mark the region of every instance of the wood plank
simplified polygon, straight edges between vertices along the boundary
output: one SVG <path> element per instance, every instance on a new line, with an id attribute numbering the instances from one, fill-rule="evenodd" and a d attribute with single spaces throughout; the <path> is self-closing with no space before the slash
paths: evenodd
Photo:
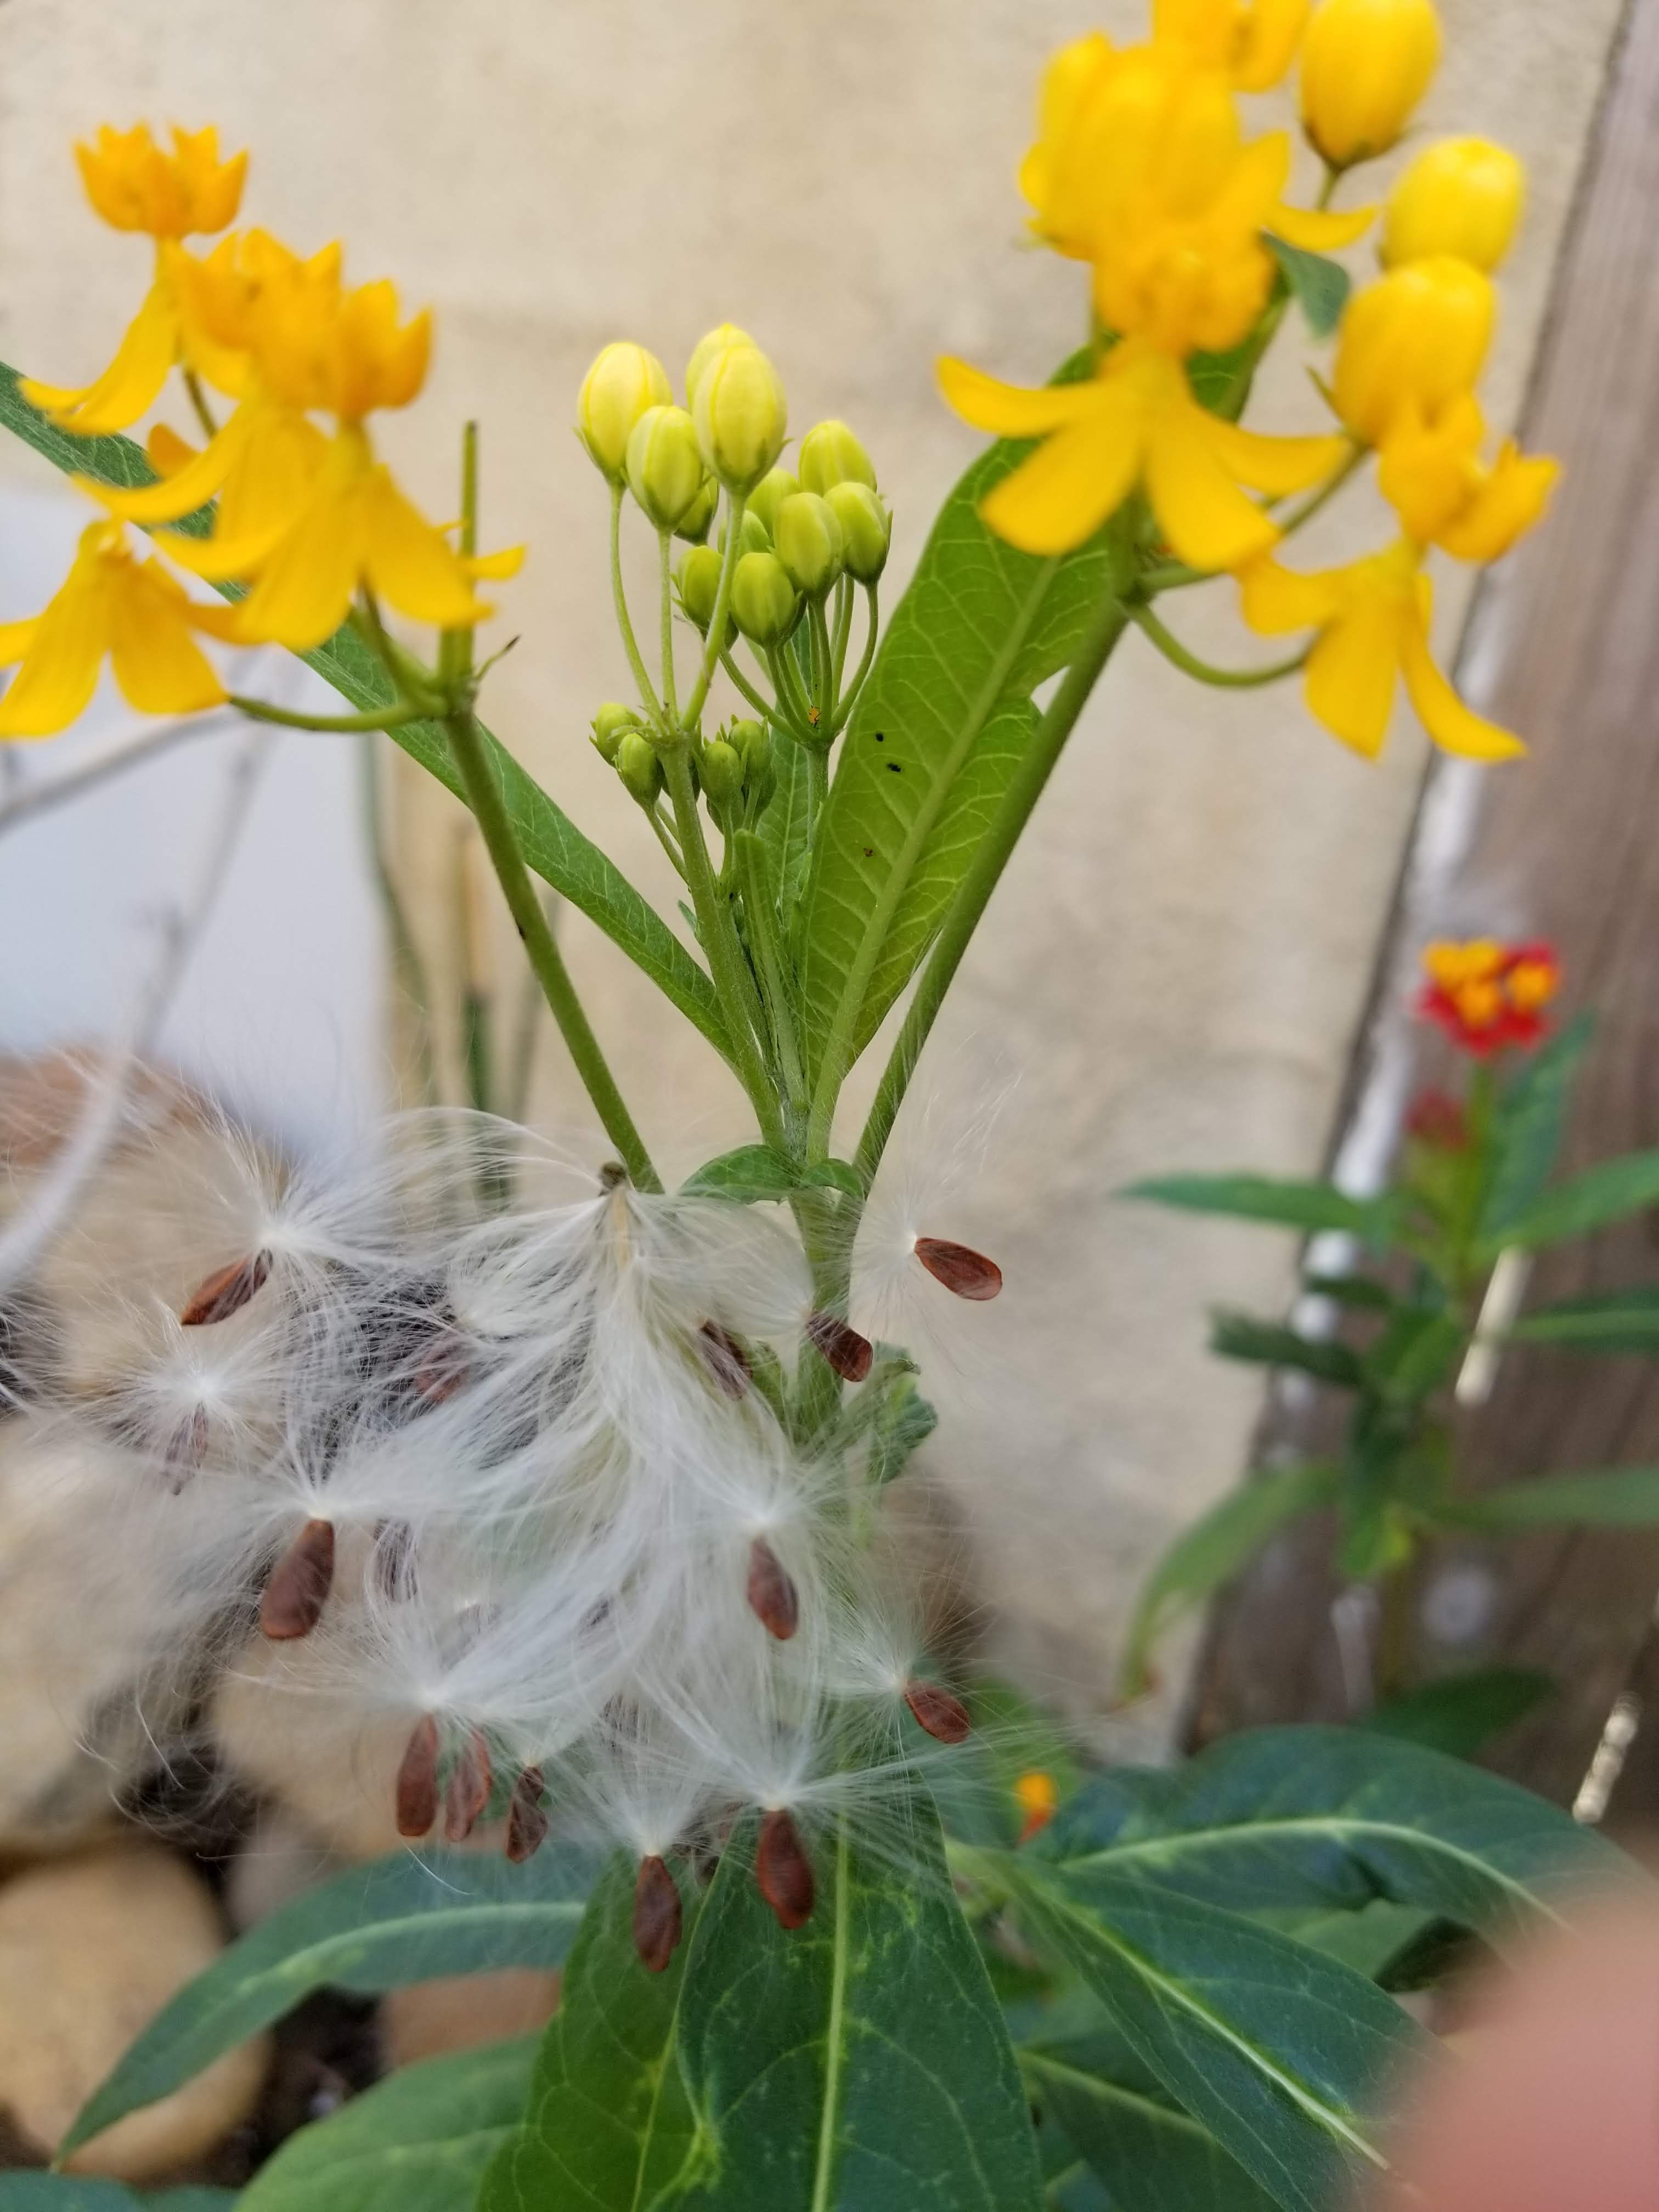
<path id="1" fill-rule="evenodd" d="M 1659 1141 L 1659 270 L 1652 237 L 1659 197 L 1659 0 L 1632 0 L 1564 252 L 1523 427 L 1528 447 L 1560 455 L 1566 471 L 1549 524 L 1480 586 L 1466 634 L 1459 677 L 1474 703 L 1527 732 L 1533 757 L 1509 773 L 1439 762 L 1430 774 L 1336 1151 L 1373 1140 L 1380 1115 L 1395 1127 L 1412 1081 L 1432 1074 L 1434 1051 L 1401 1013 L 1422 941 L 1440 932 L 1543 935 L 1560 945 L 1572 1006 L 1597 1008 L 1599 1032 L 1568 1137 L 1567 1168 Z M 1565 1802 L 1576 1794 L 1613 1698 L 1646 1646 L 1659 1576 L 1659 1537 L 1544 1534 L 1504 1547 L 1444 1547 L 1426 1564 L 1417 1613 L 1425 1669 L 1492 1661 L 1547 1668 L 1562 1686 L 1552 1703 L 1510 1734 L 1494 1762 Z M 1266 1719 L 1341 1717 L 1350 1701 L 1330 1610 L 1337 1594 L 1327 1531 L 1304 1528 L 1277 1546 L 1215 1606 L 1188 1705 L 1191 1741 Z M 1477 1486 L 1576 1467 L 1659 1460 L 1659 1367 L 1538 1352 L 1506 1359 L 1490 1401 L 1459 1425 L 1463 1467 Z M 1655 1279 L 1659 1245 L 1650 1220 L 1568 1249 L 1537 1268 L 1533 1299 Z M 1626 1792 L 1659 1799 L 1659 1706 L 1626 1758 Z M 1263 1455 L 1317 1439 L 1319 1419 L 1270 1407 L 1258 1446 Z"/>

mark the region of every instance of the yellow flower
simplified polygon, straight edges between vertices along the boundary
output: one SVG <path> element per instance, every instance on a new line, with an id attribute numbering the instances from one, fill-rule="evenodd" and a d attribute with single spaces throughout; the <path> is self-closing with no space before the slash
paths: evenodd
<path id="1" fill-rule="evenodd" d="M 1152 0 L 1153 43 L 1198 67 L 1221 70 L 1237 90 L 1260 93 L 1280 82 L 1294 58 L 1309 11 L 1310 0 Z"/>
<path id="2" fill-rule="evenodd" d="M 1470 392 L 1480 372 L 1495 322 L 1496 296 L 1488 277 L 1466 261 L 1443 255 L 1407 264 L 1353 294 L 1344 311 L 1333 379 L 1336 410 L 1352 432 L 1370 444 L 1381 445 L 1397 420 L 1413 416 L 1429 421 Z"/>
<path id="3" fill-rule="evenodd" d="M 0 738 L 48 736 L 76 720 L 93 696 L 103 660 L 109 658 L 117 683 L 131 705 L 143 713 L 181 715 L 222 703 L 226 692 L 191 633 L 200 631 L 222 638 L 234 635 L 234 611 L 195 603 L 155 558 L 139 560 L 128 550 L 120 523 L 100 520 L 84 530 L 69 577 L 40 616 L 0 626 L 0 665 L 22 665 L 0 699 Z"/>
<path id="4" fill-rule="evenodd" d="M 1304 697 L 1310 713 L 1343 742 L 1366 757 L 1376 757 L 1382 747 L 1398 684 L 1402 678 L 1413 706 L 1434 742 L 1448 752 L 1490 762 L 1524 752 L 1522 740 L 1467 708 L 1432 659 L 1429 641 L 1432 586 L 1420 568 L 1421 548 L 1403 537 L 1392 548 L 1346 566 L 1310 574 L 1290 571 L 1267 557 L 1252 563 L 1240 574 L 1243 613 L 1252 629 L 1271 635 L 1310 628 L 1317 631 L 1304 676 Z"/>
<path id="5" fill-rule="evenodd" d="M 1516 228 L 1524 200 L 1526 172 L 1519 160 L 1502 146 L 1475 137 L 1445 139 L 1423 150 L 1401 174 L 1389 194 L 1379 252 L 1385 267 L 1443 254 L 1453 255 L 1489 272 L 1504 258 Z"/>
<path id="6" fill-rule="evenodd" d="M 1269 438 L 1246 431 L 1203 410 L 1192 394 L 1181 363 L 1143 341 L 1130 339 L 1109 349 L 1092 380 L 1031 391 L 1001 384 L 957 360 L 941 360 L 937 368 L 947 402 L 973 426 L 1006 438 L 1041 437 L 1046 441 L 988 494 L 980 510 L 988 526 L 1021 550 L 1041 554 L 1060 554 L 1084 543 L 1141 482 L 1169 545 L 1181 559 L 1205 570 L 1232 568 L 1271 547 L 1279 532 L 1240 484 L 1277 495 L 1303 488 L 1331 472 L 1350 449 L 1337 437 Z"/>
<path id="7" fill-rule="evenodd" d="M 82 435 L 108 434 L 126 428 L 153 404 L 175 362 L 181 361 L 228 393 L 236 391 L 235 364 L 216 346 L 188 313 L 179 283 L 179 240 L 189 234 L 217 232 L 235 218 L 247 162 L 246 152 L 221 163 L 213 128 L 192 135 L 173 128 L 172 155 L 157 147 L 146 124 L 124 134 L 102 125 L 96 145 L 76 144 L 76 154 L 94 210 L 116 228 L 147 233 L 156 240 L 155 270 L 150 289 L 109 366 L 88 386 L 67 388 L 25 379 L 19 385 L 24 398 L 62 427 Z"/>
<path id="8" fill-rule="evenodd" d="M 1244 145 L 1225 74 L 1220 68 L 1191 67 L 1166 45 L 1118 50 L 1097 33 L 1059 51 L 1045 72 L 1039 103 L 1039 137 L 1022 163 L 1019 185 L 1033 210 L 1030 226 L 1037 236 L 1068 258 L 1091 259 L 1147 224 L 1200 224 L 1231 185 Z M 1257 210 L 1260 224 L 1292 244 L 1319 251 L 1349 243 L 1364 231 L 1375 210 L 1336 215 L 1291 210 L 1270 196 Z M 1280 132 L 1248 149 L 1258 162 L 1276 162 L 1276 189 L 1282 186 L 1289 160 L 1288 142 Z M 1253 195 L 1261 172 L 1252 170 L 1246 188 Z M 1264 150 L 1282 141 L 1282 154 Z"/>
<path id="9" fill-rule="evenodd" d="M 1407 535 L 1419 544 L 1436 543 L 1459 559 L 1482 563 L 1497 559 L 1540 519 L 1559 468 L 1547 457 L 1522 457 L 1513 440 L 1504 441 L 1495 464 L 1488 467 L 1479 457 L 1486 430 L 1480 410 L 1472 395 L 1463 395 L 1431 423 L 1413 416 L 1399 420 L 1379 453 L 1379 486 L 1399 515 Z"/>
<path id="10" fill-rule="evenodd" d="M 216 582 L 240 577 L 253 586 L 234 611 L 235 634 L 243 642 L 273 641 L 302 652 L 323 641 L 344 619 L 360 585 L 412 620 L 444 628 L 470 627 L 490 611 L 471 592 L 474 580 L 514 574 L 519 550 L 466 560 L 422 517 L 375 457 L 363 420 L 375 408 L 406 405 L 422 388 L 429 355 L 430 316 L 399 325 L 395 288 L 384 282 L 343 290 L 337 248 L 302 261 L 270 240 L 252 234 L 240 248 L 195 265 L 205 320 L 225 340 L 248 349 L 249 392 L 216 437 L 152 486 L 126 494 L 81 480 L 112 513 L 148 526 L 179 519 L 219 495 L 214 532 L 204 540 L 166 532 L 158 541 L 179 564 Z M 331 412 L 337 428 L 328 439 L 307 418 L 311 410 Z M 180 462 L 176 440 L 167 458 Z"/>
<path id="11" fill-rule="evenodd" d="M 1321 0 L 1309 21 L 1303 45 L 1300 110 L 1309 141 L 1329 164 L 1340 168 L 1385 152 L 1395 143 L 1435 71 L 1441 47 L 1440 24 L 1432 0 Z"/>
<path id="12" fill-rule="evenodd" d="M 589 368 L 580 392 L 575 426 L 578 435 L 594 463 L 613 484 L 624 476 L 628 443 L 635 425 L 650 408 L 672 404 L 672 387 L 661 362 L 642 345 L 619 340 L 604 347 Z"/>

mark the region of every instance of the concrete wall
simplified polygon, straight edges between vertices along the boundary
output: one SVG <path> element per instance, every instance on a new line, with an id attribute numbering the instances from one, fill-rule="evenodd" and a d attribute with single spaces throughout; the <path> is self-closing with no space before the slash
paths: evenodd
<path id="1" fill-rule="evenodd" d="M 1040 380 L 1079 330 L 1079 273 L 1023 247 L 1014 173 L 1042 55 L 1091 19 L 1062 0 L 709 0 L 694 9 L 635 0 L 9 0 L 0 12 L 0 349 L 40 374 L 69 379 L 99 364 L 143 279 L 142 249 L 100 230 L 78 200 L 67 142 L 102 118 L 210 119 L 254 153 L 246 213 L 306 248 L 342 233 L 358 277 L 386 272 L 440 311 L 441 347 L 427 399 L 386 439 L 434 513 L 451 509 L 454 440 L 467 412 L 482 416 L 489 540 L 528 539 L 533 559 L 507 602 L 523 642 L 490 684 L 489 717 L 575 817 L 672 911 L 667 872 L 641 822 L 583 740 L 592 705 L 625 689 L 607 609 L 602 488 L 566 428 L 585 362 L 607 337 L 637 336 L 677 368 L 703 327 L 726 316 L 756 331 L 780 364 L 798 428 L 833 411 L 860 428 L 897 511 L 894 581 L 916 556 L 934 507 L 976 444 L 935 399 L 929 362 L 948 349 L 1008 375 Z M 1352 759 L 1303 717 L 1293 692 L 1210 695 L 1177 678 L 1133 639 L 1109 672 L 969 960 L 896 1141 L 906 1206 L 998 1255 L 1009 1285 L 996 1307 L 941 1314 L 922 1283 L 898 1322 L 939 1337 L 933 1382 L 948 1415 L 931 1455 L 959 1507 L 969 1565 L 1004 1656 L 1032 1686 L 1098 1712 L 1128 1595 L 1169 1534 L 1235 1479 L 1258 1400 L 1256 1383 L 1202 1352 L 1206 1302 L 1273 1305 L 1287 1281 L 1289 1251 L 1273 1236 L 1169 1220 L 1112 1202 L 1114 1187 L 1156 1168 L 1203 1164 L 1310 1170 L 1319 1160 L 1425 753 L 1404 717 L 1380 767 Z M 1449 55 L 1421 127 L 1490 131 L 1528 158 L 1533 206 L 1512 265 L 1489 404 L 1498 424 L 1516 414 L 1616 17 L 1619 0 L 1444 0 Z M 694 1036 L 658 1026 L 651 992 L 576 918 L 565 935 L 625 1089 L 662 1160 L 682 1166 L 744 1134 L 736 1094 Z M 454 975 L 453 814 L 405 779 L 398 793 L 404 860 L 426 893 L 424 933 L 440 977 Z M 1252 653 L 1221 585 L 1183 598 L 1178 618 L 1195 646 L 1236 661 Z M 1271 374 L 1254 418 L 1267 428 L 1311 424 L 1298 337 Z M 1376 536 L 1380 516 L 1362 495 L 1330 517 L 1309 552 L 1335 557 Z M 537 1099 L 544 1118 L 585 1117 L 550 1043 Z M 1153 1706 L 1117 1725 L 1115 1743 L 1152 1740 L 1162 1717 Z M 1 482 L 38 481 L 30 456 L 0 447 Z M 1442 587 L 1443 635 L 1455 639 L 1466 579 Z M 1112 0 L 1106 27 L 1129 36 L 1141 11 Z"/>

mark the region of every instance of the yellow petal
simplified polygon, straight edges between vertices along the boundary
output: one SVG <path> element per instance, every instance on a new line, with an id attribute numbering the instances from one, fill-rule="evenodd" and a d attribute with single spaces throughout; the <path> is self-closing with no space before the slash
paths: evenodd
<path id="1" fill-rule="evenodd" d="M 0 624 L 0 667 L 9 666 L 21 659 L 27 650 L 39 627 L 39 617 Z"/>
<path id="2" fill-rule="evenodd" d="M 1340 570 L 1304 574 L 1286 568 L 1265 555 L 1246 564 L 1237 573 L 1241 592 L 1241 610 L 1247 624 L 1259 635 L 1271 635 L 1326 625 L 1339 611 L 1345 596 Z"/>
<path id="3" fill-rule="evenodd" d="M 1310 712 L 1345 744 L 1369 758 L 1380 753 L 1386 736 L 1401 662 L 1404 601 L 1396 591 L 1367 591 L 1354 594 L 1344 611 L 1321 634 L 1309 658 L 1304 692 Z"/>
<path id="4" fill-rule="evenodd" d="M 1290 246 L 1314 253 L 1333 253 L 1357 241 L 1370 228 L 1378 211 L 1375 204 L 1351 211 L 1299 210 L 1280 203 L 1271 208 L 1264 225 L 1271 234 Z"/>
<path id="5" fill-rule="evenodd" d="M 1402 626 L 1401 665 L 1411 703 L 1433 741 L 1445 751 L 1465 757 L 1491 762 L 1523 755 L 1527 749 L 1522 739 L 1468 708 L 1433 660 L 1427 636 L 1432 596 L 1427 578 L 1420 578 L 1414 603 Z"/>
<path id="6" fill-rule="evenodd" d="M 1162 532 L 1177 556 L 1194 568 L 1215 571 L 1237 568 L 1273 545 L 1279 534 L 1271 521 L 1237 484 L 1205 428 L 1212 420 L 1194 405 L 1180 404 L 1158 410 L 1148 428 L 1146 490 Z"/>
<path id="7" fill-rule="evenodd" d="M 164 423 L 157 423 L 152 427 L 145 441 L 145 455 L 158 477 L 173 477 L 198 455 L 201 449 L 191 446 Z"/>
<path id="8" fill-rule="evenodd" d="M 109 614 L 112 666 L 118 686 L 131 705 L 141 713 L 186 714 L 223 702 L 226 694 L 215 671 L 191 635 L 189 605 L 182 592 L 155 562 L 129 564 L 111 589 Z"/>
<path id="9" fill-rule="evenodd" d="M 239 632 L 246 641 L 270 641 L 306 652 L 331 635 L 345 617 L 362 573 L 368 534 L 363 478 L 332 461 L 301 519 L 277 543 L 263 566 L 257 585 L 239 609 Z"/>
<path id="10" fill-rule="evenodd" d="M 125 491 L 80 477 L 73 481 L 112 514 L 143 525 L 175 520 L 204 506 L 219 490 L 249 434 L 249 410 L 240 408 L 205 448 L 177 471 L 153 485 Z"/>
<path id="11" fill-rule="evenodd" d="M 92 698 L 109 636 L 106 563 L 94 554 L 82 550 L 61 589 L 41 616 L 17 674 L 0 699 L 0 738 L 55 734 L 77 719 Z"/>
<path id="12" fill-rule="evenodd" d="M 1092 383 L 1030 389 L 1005 384 L 952 357 L 942 357 L 936 362 L 936 375 L 945 402 L 971 426 L 998 436 L 1024 437 L 1040 435 L 1077 420 L 1088 412 L 1097 393 Z"/>
<path id="13" fill-rule="evenodd" d="M 228 539 L 276 533 L 289 527 L 302 510 L 329 459 L 330 441 L 301 414 L 287 408 L 264 404 L 248 410 L 248 429 L 245 442 L 223 483 L 216 524 L 216 534 Z"/>
<path id="14" fill-rule="evenodd" d="M 1041 555 L 1061 554 L 1085 542 L 1118 507 L 1136 482 L 1144 451 L 1146 412 L 1142 396 L 1134 383 L 1127 380 L 1095 386 L 1093 410 L 1085 417 L 1057 432 L 991 491 L 981 503 L 980 513 L 989 529 L 1023 550 Z"/>
<path id="15" fill-rule="evenodd" d="M 1194 407 L 1203 434 L 1230 477 L 1261 492 L 1277 496 L 1305 489 L 1329 476 L 1353 450 L 1347 440 L 1337 435 L 1279 437 L 1249 432 Z"/>
<path id="16" fill-rule="evenodd" d="M 465 574 L 474 580 L 504 580 L 516 575 L 522 567 L 527 549 L 522 545 L 501 550 L 492 554 L 461 556 L 460 565 Z"/>
<path id="17" fill-rule="evenodd" d="M 1512 442 L 1505 445 L 1488 479 L 1461 516 L 1437 532 L 1437 542 L 1458 559 L 1482 563 L 1498 559 L 1540 518 L 1559 472 L 1558 463 L 1547 457 L 1521 458 Z"/>
<path id="18" fill-rule="evenodd" d="M 436 529 L 426 520 L 398 489 L 387 469 L 378 467 L 363 492 L 367 526 L 365 562 L 369 584 L 383 599 L 414 620 L 442 628 L 466 627 L 483 618 L 491 611 L 472 596 L 462 563 Z"/>
<path id="19" fill-rule="evenodd" d="M 159 282 L 151 288 L 107 368 L 91 384 L 78 390 L 54 387 L 24 380 L 19 383 L 23 397 L 64 428 L 80 435 L 108 434 L 126 428 L 154 404 L 173 363 L 179 343 L 178 315 L 170 288 Z"/>

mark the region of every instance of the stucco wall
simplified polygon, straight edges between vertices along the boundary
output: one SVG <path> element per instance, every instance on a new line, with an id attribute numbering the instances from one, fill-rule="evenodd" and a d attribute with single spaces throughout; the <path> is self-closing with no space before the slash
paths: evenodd
<path id="1" fill-rule="evenodd" d="M 305 247 L 343 233 L 357 276 L 386 273 L 440 311 L 441 346 L 427 400 L 386 438 L 434 512 L 451 507 L 453 443 L 465 413 L 483 418 L 489 540 L 527 539 L 533 556 L 509 604 L 521 644 L 490 683 L 489 717 L 577 818 L 672 910 L 667 872 L 638 816 L 583 740 L 592 704 L 625 688 L 607 611 L 602 489 L 566 427 L 586 361 L 611 336 L 638 336 L 677 368 L 707 324 L 730 316 L 763 337 L 787 381 L 794 423 L 842 413 L 863 431 L 897 513 L 893 586 L 915 557 L 936 502 L 976 447 L 934 398 L 929 363 L 943 349 L 1034 380 L 1070 344 L 1082 311 L 1078 272 L 1022 246 L 1014 172 L 1042 56 L 1092 18 L 1061 0 L 709 0 L 693 9 L 632 0 L 8 0 L 0 13 L 0 350 L 65 380 L 97 366 L 142 278 L 142 248 L 100 231 L 78 201 L 67 142 L 101 118 L 212 119 L 255 154 L 246 212 Z M 1404 718 L 1380 767 L 1352 759 L 1304 719 L 1292 692 L 1212 696 L 1182 681 L 1132 639 L 1108 673 L 982 931 L 926 1061 L 896 1149 L 933 1227 L 991 1249 L 1009 1280 L 997 1306 L 946 1313 L 933 1382 L 948 1415 L 931 1455 L 960 1507 L 967 1562 L 1001 1652 L 1034 1686 L 1098 1711 L 1128 1593 L 1170 1533 L 1236 1477 L 1259 1390 L 1202 1352 L 1205 1303 L 1273 1304 L 1286 1282 L 1289 1252 L 1270 1236 L 1171 1221 L 1112 1202 L 1114 1187 L 1158 1167 L 1205 1164 L 1307 1170 L 1319 1159 L 1425 756 Z M 1421 126 L 1488 131 L 1527 156 L 1533 200 L 1524 240 L 1510 268 L 1489 411 L 1502 424 L 1517 408 L 1620 0 L 1443 0 L 1449 54 Z M 695 1037 L 658 1026 L 651 991 L 574 918 L 564 933 L 625 1089 L 661 1158 L 673 1168 L 744 1134 L 736 1095 Z M 398 793 L 405 865 L 428 894 L 430 957 L 453 975 L 451 814 L 407 779 Z M 1182 629 L 1224 659 L 1251 652 L 1222 585 L 1182 599 Z M 1256 419 L 1270 428 L 1310 420 L 1296 344 L 1270 377 Z M 1309 549 L 1335 556 L 1376 534 L 1378 515 L 1355 498 Z M 583 1116 L 551 1046 L 542 1055 L 541 1115 Z M 0 481 L 40 480 L 29 455 L 0 446 Z M 1118 1743 L 1156 1733 L 1156 1705 L 1117 1724 Z M 1454 639 L 1463 600 L 1449 579 L 1440 622 Z M 1114 0 L 1106 27 L 1129 35 L 1140 10 Z M 972 1130 L 988 1098 L 997 1106 L 982 1158 Z"/>

